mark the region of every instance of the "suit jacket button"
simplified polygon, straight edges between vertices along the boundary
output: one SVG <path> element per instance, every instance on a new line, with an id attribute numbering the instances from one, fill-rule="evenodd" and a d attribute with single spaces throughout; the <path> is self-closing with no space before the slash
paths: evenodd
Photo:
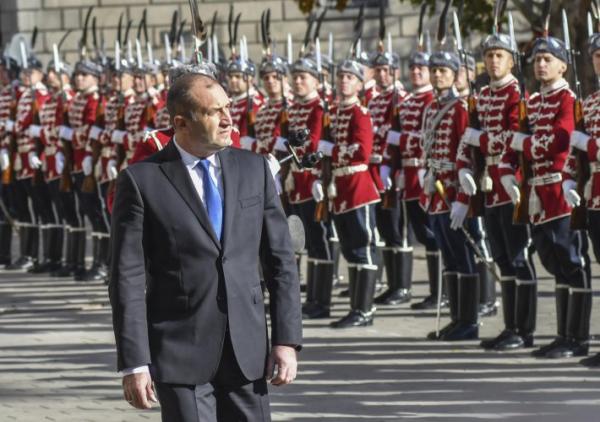
<path id="1" fill-rule="evenodd" d="M 222 263 L 226 262 L 227 260 L 226 256 L 225 258 L 224 256 L 221 260 Z"/>

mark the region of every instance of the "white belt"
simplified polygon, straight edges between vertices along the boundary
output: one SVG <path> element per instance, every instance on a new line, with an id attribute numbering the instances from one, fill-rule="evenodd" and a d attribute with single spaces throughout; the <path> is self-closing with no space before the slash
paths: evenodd
<path id="1" fill-rule="evenodd" d="M 17 152 L 20 153 L 26 153 L 30 152 L 33 148 L 33 145 L 29 144 L 24 144 L 26 145 L 19 145 L 17 148 Z"/>
<path id="2" fill-rule="evenodd" d="M 485 157 L 485 161 L 487 166 L 498 165 L 501 163 L 501 155 L 495 155 L 493 156 L 489 156 Z"/>
<path id="3" fill-rule="evenodd" d="M 47 155 L 53 155 L 57 153 L 58 149 L 56 146 L 46 146 L 44 150 L 44 153 Z"/>
<path id="4" fill-rule="evenodd" d="M 415 158 L 408 158 L 406 159 L 402 159 L 401 162 L 402 167 L 420 167 L 423 165 L 423 161 L 421 159 Z"/>
<path id="5" fill-rule="evenodd" d="M 454 163 L 446 161 L 443 161 L 435 159 L 428 159 L 427 162 L 428 166 L 433 169 L 437 171 L 451 171 L 456 169 L 455 163 Z"/>
<path id="6" fill-rule="evenodd" d="M 591 162 L 589 166 L 590 166 L 590 172 L 593 173 L 599 173 L 600 171 L 600 162 L 596 161 L 592 162 Z"/>
<path id="7" fill-rule="evenodd" d="M 367 171 L 368 167 L 366 164 L 358 164 L 360 165 L 349 166 L 338 168 L 332 170 L 332 174 L 334 177 L 345 176 Z"/>
<path id="8" fill-rule="evenodd" d="M 383 156 L 380 154 L 372 154 L 370 158 L 370 163 L 377 164 L 382 163 L 383 159 Z"/>
<path id="9" fill-rule="evenodd" d="M 530 186 L 539 186 L 557 183 L 562 181 L 562 174 L 557 172 L 558 173 L 552 173 L 541 176 L 530 178 L 528 182 Z"/>

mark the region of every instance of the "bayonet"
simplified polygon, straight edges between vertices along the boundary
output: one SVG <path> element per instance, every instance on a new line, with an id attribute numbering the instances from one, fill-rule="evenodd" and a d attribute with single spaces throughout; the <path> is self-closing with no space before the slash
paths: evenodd
<path id="1" fill-rule="evenodd" d="M 292 65 L 293 61 L 293 52 L 292 37 L 290 33 L 288 33 L 287 36 L 287 59 L 288 65 Z"/>
<path id="2" fill-rule="evenodd" d="M 58 47 L 56 43 L 53 43 L 53 54 L 54 68 L 55 72 L 60 79 L 60 57 Z"/>
<path id="3" fill-rule="evenodd" d="M 317 70 L 321 75 L 322 69 L 321 53 L 320 46 L 320 41 L 318 37 L 315 40 L 315 46 L 316 62 Z"/>

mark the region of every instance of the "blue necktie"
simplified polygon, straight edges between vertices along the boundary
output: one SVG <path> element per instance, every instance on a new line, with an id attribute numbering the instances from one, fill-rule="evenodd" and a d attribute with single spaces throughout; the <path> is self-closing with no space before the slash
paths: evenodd
<path id="1" fill-rule="evenodd" d="M 203 184 L 205 204 L 208 215 L 218 239 L 221 239 L 223 220 L 223 205 L 220 193 L 216 185 L 210 176 L 209 170 L 210 166 L 210 162 L 206 159 L 199 160 L 199 165 L 203 171 Z"/>

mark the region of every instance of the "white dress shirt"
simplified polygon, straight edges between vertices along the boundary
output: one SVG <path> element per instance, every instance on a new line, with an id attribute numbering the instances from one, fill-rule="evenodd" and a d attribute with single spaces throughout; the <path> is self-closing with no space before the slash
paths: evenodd
<path id="1" fill-rule="evenodd" d="M 205 197 L 203 185 L 203 174 L 204 170 L 200 167 L 199 162 L 201 158 L 194 156 L 183 149 L 179 146 L 174 138 L 174 144 L 179 152 L 183 163 L 186 167 L 196 191 L 197 192 L 202 203 L 205 204 Z M 222 176 L 222 171 L 219 159 L 216 154 L 214 154 L 206 158 L 210 162 L 209 170 L 209 174 L 212 180 L 218 188 L 221 198 L 224 199 Z M 122 369 L 121 375 L 124 376 L 136 373 L 149 373 L 149 369 L 148 365 L 138 367 Z"/>

